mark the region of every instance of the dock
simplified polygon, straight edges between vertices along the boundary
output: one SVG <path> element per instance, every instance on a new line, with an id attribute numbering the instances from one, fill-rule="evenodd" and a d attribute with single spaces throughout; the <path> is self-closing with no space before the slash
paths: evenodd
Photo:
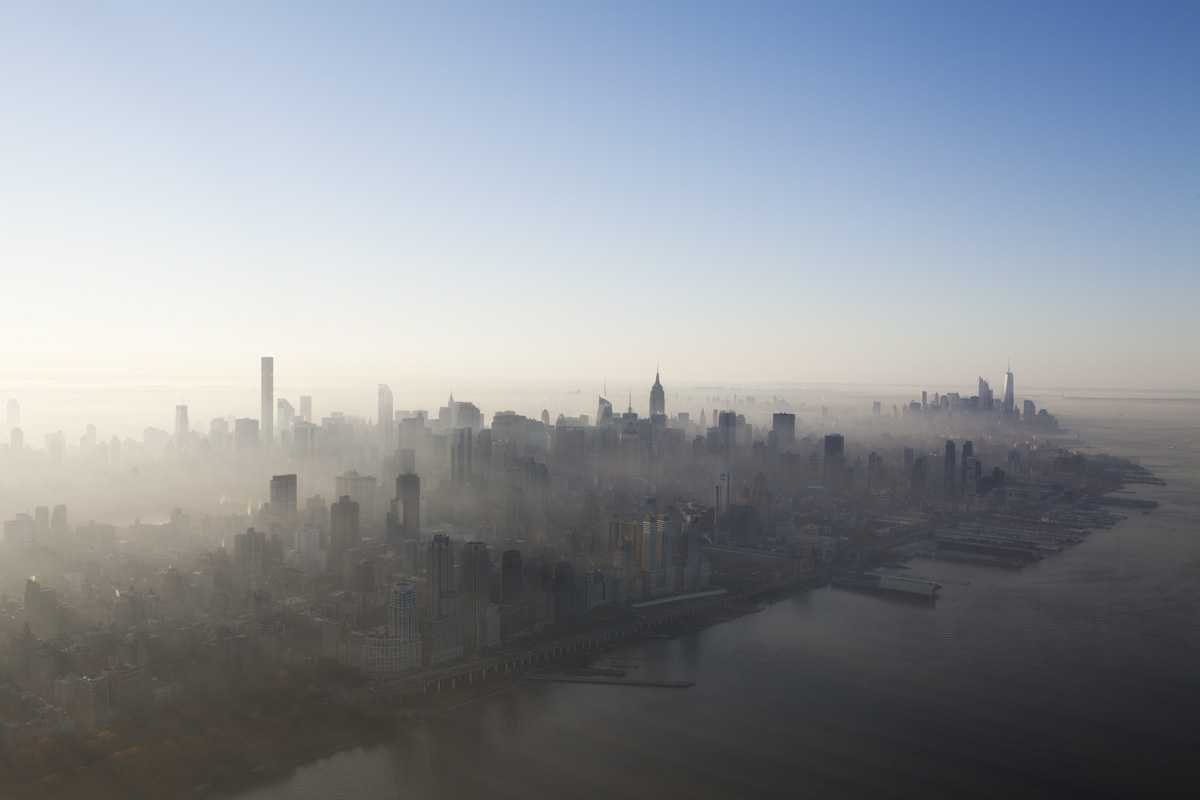
<path id="1" fill-rule="evenodd" d="M 665 688 L 689 688 L 695 685 L 693 681 L 662 681 L 642 679 L 619 679 L 588 676 L 574 676 L 570 675 L 530 673 L 525 675 L 523 680 L 613 685 L 652 687 Z"/>
<path id="2" fill-rule="evenodd" d="M 1158 502 L 1153 500 L 1145 500 L 1130 498 L 1125 498 L 1106 496 L 1091 496 L 1083 498 L 1082 502 L 1122 507 L 1127 507 L 1141 509 L 1154 509 L 1158 507 Z"/>

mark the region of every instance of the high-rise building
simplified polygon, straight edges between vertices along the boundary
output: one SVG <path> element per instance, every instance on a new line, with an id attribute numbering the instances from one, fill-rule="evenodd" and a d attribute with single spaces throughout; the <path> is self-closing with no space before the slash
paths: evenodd
<path id="1" fill-rule="evenodd" d="M 34 517 L 34 532 L 35 540 L 39 540 L 46 536 L 50 533 L 50 509 L 46 506 L 40 506 L 35 508 Z"/>
<path id="2" fill-rule="evenodd" d="M 374 535 L 378 534 L 377 527 L 380 521 L 380 506 L 378 482 L 374 476 L 362 475 L 351 469 L 335 479 L 335 486 L 337 497 L 348 496 L 358 504 L 362 527 Z"/>
<path id="3" fill-rule="evenodd" d="M 1011 371 L 1011 366 L 1006 370 L 1003 392 L 1003 412 L 1005 416 L 1011 415 L 1015 408 L 1013 373 Z"/>
<path id="4" fill-rule="evenodd" d="M 58 504 L 53 507 L 50 525 L 51 531 L 57 534 L 64 534 L 68 532 L 67 506 L 63 504 Z"/>
<path id="5" fill-rule="evenodd" d="M 248 418 L 240 418 L 235 420 L 234 437 L 235 452 L 239 455 L 248 455 L 260 451 L 259 421 Z"/>
<path id="6" fill-rule="evenodd" d="M 276 421 L 281 438 L 285 432 L 290 431 L 296 419 L 295 409 L 287 399 L 283 398 L 279 398 L 276 405 L 277 409 L 277 414 Z"/>
<path id="7" fill-rule="evenodd" d="M 260 587 L 262 579 L 266 550 L 266 535 L 251 528 L 244 533 L 235 535 L 234 540 L 234 576 L 238 588 L 244 590 L 252 590 Z"/>
<path id="8" fill-rule="evenodd" d="M 420 479 L 417 474 L 409 472 L 398 476 L 396 484 L 397 518 L 399 536 L 401 540 L 419 541 L 421 527 L 420 510 Z"/>
<path id="9" fill-rule="evenodd" d="M 101 676 L 87 676 L 80 678 L 77 682 L 77 706 L 76 721 L 78 726 L 85 731 L 94 732 L 102 730 L 107 722 L 109 703 L 109 689 L 106 679 Z"/>
<path id="10" fill-rule="evenodd" d="M 978 410 L 982 412 L 991 411 L 993 407 L 993 398 L 992 391 L 987 381 L 980 376 L 978 379 Z"/>
<path id="11" fill-rule="evenodd" d="M 418 622 L 418 606 L 416 588 L 410 583 L 397 582 L 393 584 L 388 611 L 388 635 L 394 637 L 405 639 L 414 639 L 419 638 Z"/>
<path id="12" fill-rule="evenodd" d="M 280 530 L 271 532 L 287 536 L 294 533 L 297 521 L 297 476 L 293 474 L 273 476 L 270 482 L 270 507 L 272 524 L 278 526 Z"/>
<path id="13" fill-rule="evenodd" d="M 778 437 L 778 450 L 783 451 L 790 451 L 795 449 L 795 415 L 791 413 L 774 413 L 772 419 L 772 429 Z"/>
<path id="14" fill-rule="evenodd" d="M 454 559 L 453 546 L 448 536 L 438 533 L 431 539 L 426 548 L 424 597 L 422 597 L 421 614 L 425 617 L 437 617 L 440 613 L 440 601 L 442 595 L 454 589 Z"/>
<path id="15" fill-rule="evenodd" d="M 425 666 L 434 667 L 454 661 L 464 656 L 461 596 L 454 589 L 454 560 L 453 545 L 446 535 L 438 534 L 427 544 L 424 592 L 419 610 L 422 645 L 422 659 Z"/>
<path id="16" fill-rule="evenodd" d="M 598 397 L 598 407 L 596 421 L 596 428 L 612 428 L 615 424 L 611 402 L 602 395 Z"/>
<path id="17" fill-rule="evenodd" d="M 665 415 L 665 393 L 660 381 L 659 374 L 656 370 L 656 377 L 650 393 L 650 401 L 649 406 L 650 416 L 661 415 Z"/>
<path id="18" fill-rule="evenodd" d="M 394 418 L 393 401 L 393 396 L 389 387 L 382 383 L 378 385 L 378 414 L 377 425 L 379 432 L 379 442 L 381 450 L 381 459 L 386 459 L 392 455 L 395 449 L 395 442 L 396 426 Z"/>
<path id="19" fill-rule="evenodd" d="M 956 447 L 953 440 L 947 440 L 945 446 L 943 488 L 946 497 L 953 498 L 956 493 L 956 478 L 957 474 L 956 459 Z"/>
<path id="20" fill-rule="evenodd" d="M 339 500 L 330 506 L 330 541 L 326 559 L 328 573 L 343 574 L 347 550 L 359 548 L 361 542 L 360 519 L 360 505 L 347 495 L 342 495 Z"/>
<path id="21" fill-rule="evenodd" d="M 505 605 L 512 605 L 524 598 L 525 592 L 523 583 L 522 558 L 519 550 L 513 549 L 504 552 L 501 559 L 500 602 Z"/>
<path id="22" fill-rule="evenodd" d="M 451 479 L 453 483 L 460 486 L 469 483 L 473 470 L 473 442 L 474 438 L 471 427 L 455 428 L 451 435 Z"/>
<path id="23" fill-rule="evenodd" d="M 299 415 L 302 421 L 309 423 L 312 423 L 312 396 L 302 395 L 299 399 Z"/>
<path id="24" fill-rule="evenodd" d="M 841 488 L 845 477 L 844 436 L 840 434 L 829 434 L 824 437 L 823 485 L 831 490 Z"/>
<path id="25" fill-rule="evenodd" d="M 275 432 L 274 423 L 273 362 L 273 357 L 261 357 L 261 428 L 262 444 L 265 450 L 270 450 L 273 444 Z"/>
<path id="26" fill-rule="evenodd" d="M 722 411 L 717 413 L 718 444 L 720 449 L 720 453 L 727 462 L 736 444 L 737 413 L 733 411 Z"/>
<path id="27" fill-rule="evenodd" d="M 461 582 L 460 595 L 462 604 L 463 644 L 465 654 L 472 655 L 479 652 L 487 643 L 487 621 L 490 597 L 489 593 L 491 572 L 489 550 L 484 542 L 467 542 L 463 547 L 461 554 Z"/>
<path id="28" fill-rule="evenodd" d="M 910 499 L 919 499 L 924 496 L 927 486 L 927 470 L 926 466 L 927 460 L 924 456 L 916 458 L 913 462 L 910 473 L 910 484 L 909 495 Z"/>
<path id="29" fill-rule="evenodd" d="M 189 429 L 188 412 L 188 407 L 185 405 L 177 405 L 175 409 L 175 439 L 177 448 L 182 448 L 185 446 Z"/>
<path id="30" fill-rule="evenodd" d="M 973 442 L 970 440 L 966 440 L 963 445 L 961 451 L 961 458 L 957 488 L 960 494 L 966 494 L 968 481 L 968 461 L 973 459 Z"/>

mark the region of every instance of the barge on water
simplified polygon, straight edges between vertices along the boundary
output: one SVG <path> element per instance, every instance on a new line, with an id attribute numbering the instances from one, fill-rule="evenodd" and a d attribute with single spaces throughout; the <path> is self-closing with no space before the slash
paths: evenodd
<path id="1" fill-rule="evenodd" d="M 937 599 L 937 593 L 942 587 L 938 584 L 930 582 L 877 574 L 864 574 L 851 576 L 833 576 L 829 578 L 830 584 L 834 586 L 872 592 L 885 593 L 892 595 L 932 601 Z"/>

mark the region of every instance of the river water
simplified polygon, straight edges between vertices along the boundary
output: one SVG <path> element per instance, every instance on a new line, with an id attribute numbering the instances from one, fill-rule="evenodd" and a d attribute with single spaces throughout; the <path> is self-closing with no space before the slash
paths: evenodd
<path id="1" fill-rule="evenodd" d="M 946 585 L 935 608 L 827 587 L 780 601 L 766 610 L 671 641 L 645 640 L 624 645 L 608 654 L 639 665 L 638 676 L 697 682 L 690 690 L 535 683 L 447 713 L 381 744 L 348 750 L 225 795 L 240 800 L 400 797 L 930 797 L 1174 797 L 1191 785 L 1200 742 L 1200 407 L 1193 402 L 1107 399 L 1059 403 L 1058 411 L 1095 451 L 1135 457 L 1167 482 L 1166 487 L 1130 486 L 1161 505 L 1151 516 L 1130 510 L 1127 520 L 1019 572 L 924 559 L 910 562 L 915 572 L 968 583 Z"/>

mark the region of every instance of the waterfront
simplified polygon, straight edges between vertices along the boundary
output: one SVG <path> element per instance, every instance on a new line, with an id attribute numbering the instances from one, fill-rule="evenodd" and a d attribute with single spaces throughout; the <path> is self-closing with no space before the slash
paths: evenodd
<path id="1" fill-rule="evenodd" d="M 1072 431 L 1081 431 L 1090 451 L 1137 457 L 1168 485 L 1136 487 L 1139 496 L 1161 502 L 1154 514 L 1137 514 L 1040 563 L 1015 571 L 944 561 L 914 560 L 914 572 L 968 583 L 947 585 L 935 607 L 824 588 L 784 600 L 760 612 L 671 641 L 641 640 L 605 653 L 625 659 L 644 658 L 638 678 L 695 681 L 686 691 L 537 682 L 445 714 L 378 744 L 346 751 L 300 767 L 287 775 L 219 796 L 241 800 L 344 797 L 552 797 L 1105 796 L 1164 796 L 1181 783 L 1200 744 L 1200 549 L 1198 488 L 1195 403 L 1111 400 L 1063 402 Z"/>

